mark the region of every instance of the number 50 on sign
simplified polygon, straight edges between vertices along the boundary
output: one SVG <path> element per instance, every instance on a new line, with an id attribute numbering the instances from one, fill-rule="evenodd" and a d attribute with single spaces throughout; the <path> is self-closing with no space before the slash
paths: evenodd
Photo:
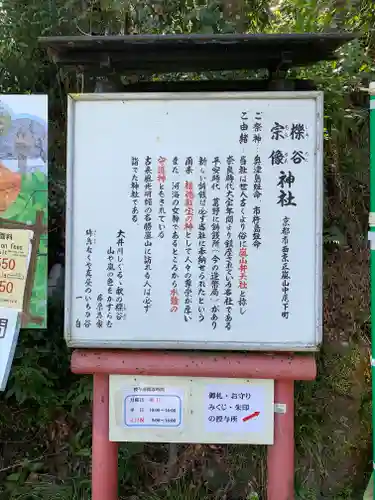
<path id="1" fill-rule="evenodd" d="M 33 233 L 28 230 L 14 230 L 6 229 L 6 238 L 2 238 L 0 253 L 1 253 L 0 262 L 0 307 L 10 308 L 17 310 L 22 310 L 23 300 L 27 275 L 27 271 L 30 248 L 30 243 Z M 0 229 L 0 233 L 5 231 Z"/>
<path id="2" fill-rule="evenodd" d="M 10 259 L 6 257 L 0 257 L 0 268 L 5 271 L 8 270 L 12 271 L 15 270 L 16 266 L 16 260 L 14 259 Z"/>
<path id="3" fill-rule="evenodd" d="M 12 293 L 14 289 L 14 285 L 12 281 L 8 281 L 2 280 L 0 282 L 0 293 L 5 293 L 10 294 Z"/>
<path id="4" fill-rule="evenodd" d="M 0 258 L 0 269 L 3 271 L 16 271 L 16 260 L 14 259 L 10 259 L 7 257 L 2 257 L 4 258 Z M 0 294 L 3 293 L 11 294 L 12 293 L 14 289 L 14 285 L 13 281 L 1 280 L 0 283 Z"/>

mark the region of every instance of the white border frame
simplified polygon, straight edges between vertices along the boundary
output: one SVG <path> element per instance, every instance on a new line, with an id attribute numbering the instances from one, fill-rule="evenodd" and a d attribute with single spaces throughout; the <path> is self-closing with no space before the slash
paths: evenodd
<path id="1" fill-rule="evenodd" d="M 323 188 L 323 177 L 324 173 L 323 156 L 324 109 L 323 92 L 317 91 L 296 92 L 298 91 L 264 92 L 222 92 L 184 92 L 116 93 L 68 94 L 67 131 L 67 173 L 66 196 L 66 255 L 64 336 L 69 347 L 80 348 L 101 348 L 156 349 L 162 350 L 171 349 L 181 349 L 185 350 L 194 349 L 206 350 L 287 351 L 315 351 L 319 349 L 323 336 Z M 72 288 L 73 278 L 71 274 L 73 258 L 72 222 L 74 201 L 73 196 L 74 160 L 74 139 L 75 103 L 81 101 L 114 101 L 147 100 L 213 100 L 216 99 L 266 100 L 279 99 L 314 99 L 316 106 L 316 137 L 315 154 L 316 172 L 315 185 L 316 189 L 315 212 L 315 228 L 316 240 L 315 263 L 315 340 L 314 344 L 296 343 L 274 343 L 270 344 L 256 343 L 205 342 L 153 341 L 125 341 L 78 342 L 73 340 L 71 334 L 71 327 L 72 323 L 71 312 Z"/>

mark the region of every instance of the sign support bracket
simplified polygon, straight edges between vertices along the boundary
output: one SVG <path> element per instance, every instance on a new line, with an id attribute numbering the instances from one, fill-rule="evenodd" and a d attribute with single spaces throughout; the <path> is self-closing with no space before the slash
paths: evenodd
<path id="1" fill-rule="evenodd" d="M 294 493 L 294 380 L 313 380 L 316 376 L 316 363 L 314 355 L 284 354 L 258 354 L 254 353 L 244 354 L 234 353 L 204 354 L 196 352 L 120 351 L 95 351 L 86 349 L 73 351 L 71 366 L 72 371 L 77 374 L 93 374 L 93 421 L 92 454 L 92 500 L 118 500 L 118 468 L 117 464 L 118 444 L 109 440 L 109 374 L 128 375 L 211 377 L 246 378 L 263 378 L 275 380 L 275 403 L 286 405 L 286 411 L 282 413 L 276 412 L 274 426 L 274 445 L 268 446 L 267 457 L 267 500 L 293 500 Z"/>

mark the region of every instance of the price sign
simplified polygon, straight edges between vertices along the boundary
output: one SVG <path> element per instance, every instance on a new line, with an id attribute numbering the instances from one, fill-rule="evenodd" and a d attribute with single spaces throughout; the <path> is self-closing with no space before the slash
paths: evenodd
<path id="1" fill-rule="evenodd" d="M 3 307 L 22 311 L 24 293 L 27 275 L 27 271 L 30 248 L 30 242 L 33 234 L 32 231 L 20 229 L 2 229 L 0 232 L 0 307 Z"/>

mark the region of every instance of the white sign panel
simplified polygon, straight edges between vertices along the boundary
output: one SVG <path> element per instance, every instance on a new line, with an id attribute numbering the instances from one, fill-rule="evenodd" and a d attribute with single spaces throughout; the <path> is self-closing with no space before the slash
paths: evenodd
<path id="1" fill-rule="evenodd" d="M 5 390 L 13 360 L 14 354 L 17 344 L 21 324 L 19 314 L 19 312 L 13 309 L 7 308 L 0 308 L 0 392 Z"/>
<path id="2" fill-rule="evenodd" d="M 110 439 L 114 441 L 145 442 L 228 443 L 273 444 L 274 400 L 274 380 L 264 380 L 205 378 L 132 376 L 112 375 L 110 379 Z"/>
<path id="3" fill-rule="evenodd" d="M 182 424 L 182 397 L 174 391 L 164 387 L 160 390 L 153 389 L 151 392 L 146 390 L 135 388 L 127 394 L 124 394 L 124 425 L 127 427 L 180 427 Z"/>
<path id="4" fill-rule="evenodd" d="M 102 95 L 91 94 L 70 97 L 69 103 L 68 172 L 68 214 L 66 338 L 71 347 L 105 347 L 294 350 L 316 349 L 321 339 L 322 311 L 322 97 L 318 92 L 286 93 L 266 93 Z"/>

